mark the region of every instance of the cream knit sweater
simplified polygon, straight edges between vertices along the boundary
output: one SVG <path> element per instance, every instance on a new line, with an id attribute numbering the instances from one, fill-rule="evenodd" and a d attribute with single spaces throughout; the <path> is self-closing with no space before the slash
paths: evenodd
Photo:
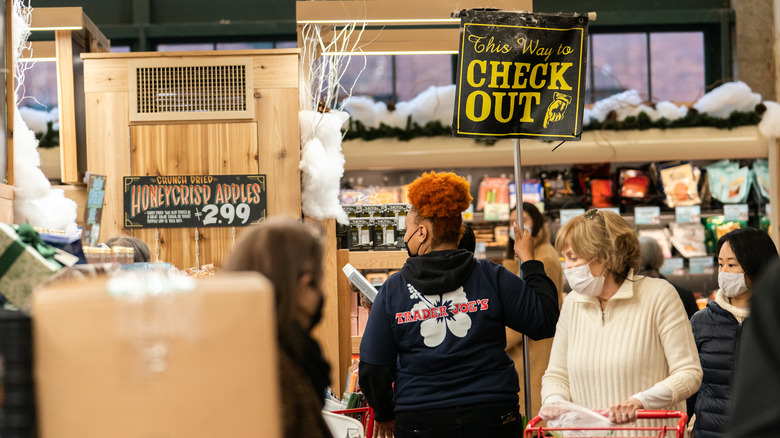
<path id="1" fill-rule="evenodd" d="M 646 391 L 657 385 L 656 390 L 672 393 L 672 403 L 667 406 L 645 406 L 645 409 L 663 409 L 686 410 L 685 400 L 699 389 L 702 372 L 690 324 L 682 304 L 673 286 L 664 280 L 634 275 L 632 271 L 616 293 L 607 303 L 602 313 L 597 297 L 588 297 L 575 293 L 570 294 L 564 302 L 558 323 L 548 367 L 542 380 L 542 400 L 557 395 L 575 403 L 593 409 L 604 409 L 614 404 L 628 400 L 632 395 Z"/>

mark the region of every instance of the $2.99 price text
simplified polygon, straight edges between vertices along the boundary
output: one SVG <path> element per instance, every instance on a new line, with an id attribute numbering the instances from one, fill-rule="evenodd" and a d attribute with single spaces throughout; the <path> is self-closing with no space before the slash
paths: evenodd
<path id="1" fill-rule="evenodd" d="M 240 224 L 246 224 L 250 217 L 250 206 L 244 202 L 235 206 L 232 204 L 223 204 L 219 207 L 214 204 L 208 204 L 204 206 L 201 211 L 196 211 L 195 216 L 202 221 L 203 225 L 221 224 L 225 222 L 232 225 L 236 219 L 241 220 Z"/>

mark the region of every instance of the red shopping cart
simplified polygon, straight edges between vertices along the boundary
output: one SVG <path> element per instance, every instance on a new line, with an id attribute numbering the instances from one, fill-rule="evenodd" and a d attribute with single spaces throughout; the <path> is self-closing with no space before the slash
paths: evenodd
<path id="1" fill-rule="evenodd" d="M 665 419 L 680 418 L 675 426 L 619 426 L 603 428 L 552 428 L 539 425 L 543 420 L 538 416 L 533 418 L 528 424 L 524 433 L 524 438 L 535 438 L 544 437 L 547 432 L 586 431 L 603 432 L 603 434 L 593 438 L 600 438 L 608 436 L 611 438 L 620 437 L 620 432 L 635 431 L 646 434 L 645 436 L 649 438 L 661 438 L 670 437 L 683 438 L 685 431 L 688 418 L 687 413 L 680 411 L 652 410 L 637 410 L 637 419 Z M 672 433 L 676 435 L 667 435 Z"/>
<path id="2" fill-rule="evenodd" d="M 374 423 L 374 413 L 372 407 L 364 407 L 362 408 L 358 408 L 342 410 L 331 411 L 331 413 L 345 415 L 356 419 L 361 422 L 364 428 L 365 438 L 371 438 L 373 433 Z"/>

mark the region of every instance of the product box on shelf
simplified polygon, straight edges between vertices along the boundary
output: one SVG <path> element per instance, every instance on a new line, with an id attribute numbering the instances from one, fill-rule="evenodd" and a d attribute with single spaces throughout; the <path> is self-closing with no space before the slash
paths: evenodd
<path id="1" fill-rule="evenodd" d="M 216 276 L 208 280 L 181 279 L 173 289 L 166 283 L 136 274 L 140 280 L 129 282 L 120 277 L 55 283 L 38 288 L 33 299 L 34 357 L 40 438 L 128 437 L 154 437 L 281 436 L 278 375 L 277 342 L 273 291 L 269 282 L 259 274 L 237 273 Z M 123 281 L 125 285 L 144 282 L 154 294 L 130 292 L 116 281 Z"/>
<path id="2" fill-rule="evenodd" d="M 61 264 L 54 260 L 56 250 L 41 240 L 37 232 L 28 225 L 14 226 L 0 222 L 0 292 L 5 298 L 22 311 L 29 312 L 30 298 L 33 288 L 45 281 L 62 268 Z"/>

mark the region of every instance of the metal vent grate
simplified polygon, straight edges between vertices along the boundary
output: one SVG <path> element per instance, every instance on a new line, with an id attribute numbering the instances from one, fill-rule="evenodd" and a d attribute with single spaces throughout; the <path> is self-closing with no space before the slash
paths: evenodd
<path id="1" fill-rule="evenodd" d="M 194 66 L 137 68 L 137 85 L 138 89 L 137 112 L 142 114 L 166 112 L 245 111 L 247 106 L 246 91 L 246 68 L 242 65 L 226 65 L 222 66 Z"/>
<path id="2" fill-rule="evenodd" d="M 141 121 L 146 120 L 226 119 L 254 117 L 254 102 L 250 94 L 252 79 L 252 67 L 251 60 L 231 58 L 232 59 L 170 60 L 154 62 L 137 63 L 131 66 L 131 89 L 134 98 L 131 102 L 131 120 Z"/>

